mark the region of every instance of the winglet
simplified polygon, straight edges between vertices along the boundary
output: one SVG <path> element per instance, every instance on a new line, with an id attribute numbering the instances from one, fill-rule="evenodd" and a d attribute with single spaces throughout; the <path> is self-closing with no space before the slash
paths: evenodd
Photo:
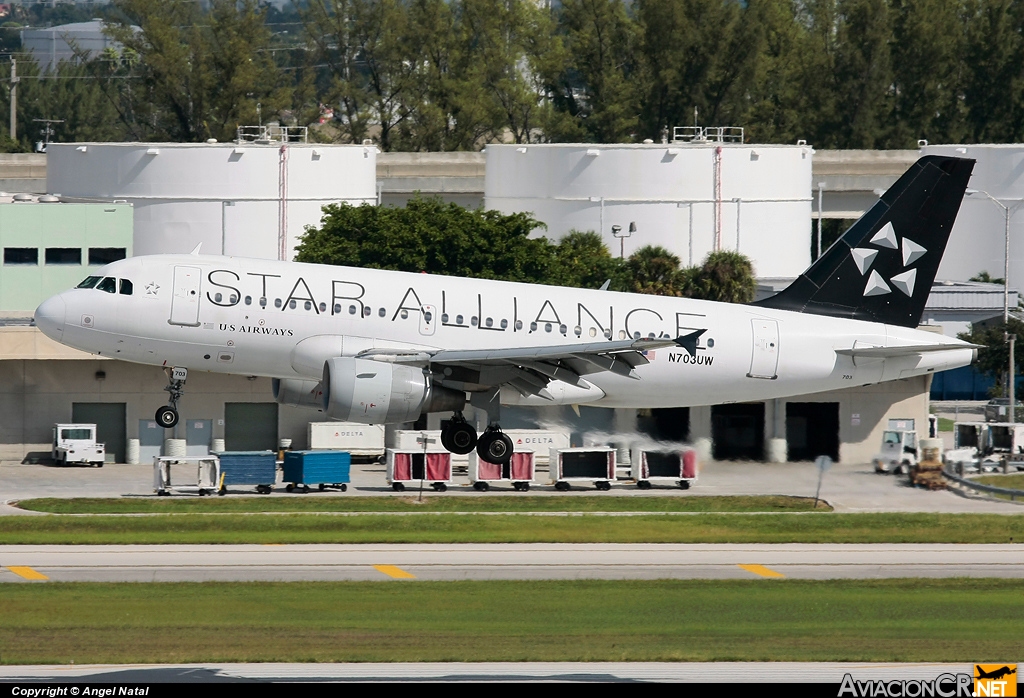
<path id="1" fill-rule="evenodd" d="M 674 340 L 676 344 L 687 351 L 691 357 L 696 357 L 696 349 L 700 338 L 708 329 L 700 329 L 686 335 L 681 335 Z"/>
<path id="2" fill-rule="evenodd" d="M 200 242 L 190 253 L 190 255 L 197 256 L 200 254 L 200 250 L 202 246 L 202 242 Z"/>

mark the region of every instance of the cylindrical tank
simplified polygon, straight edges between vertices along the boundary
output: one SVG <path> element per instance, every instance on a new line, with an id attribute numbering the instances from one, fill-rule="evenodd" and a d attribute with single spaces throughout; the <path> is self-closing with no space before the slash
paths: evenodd
<path id="1" fill-rule="evenodd" d="M 301 144 L 265 144 L 247 143 L 182 144 L 170 143 L 85 143 L 51 144 L 47 153 L 47 189 L 67 200 L 124 200 L 134 205 L 134 255 L 190 252 L 200 242 L 204 253 L 278 259 L 280 229 L 286 229 L 286 258 L 291 259 L 304 226 L 320 224 L 323 205 L 339 202 L 372 203 L 376 201 L 376 146 Z"/>
<path id="2" fill-rule="evenodd" d="M 164 440 L 164 456 L 169 457 L 184 457 L 187 455 L 186 448 L 186 440 L 169 438 Z"/>
<path id="3" fill-rule="evenodd" d="M 130 438 L 127 440 L 126 459 L 126 464 L 138 464 L 140 459 L 140 440 L 136 438 Z"/>
<path id="4" fill-rule="evenodd" d="M 965 281 L 986 270 L 992 278 L 1003 278 L 1006 258 L 1006 215 L 1009 208 L 1010 238 L 1010 262 L 1009 287 L 1018 290 L 1024 281 L 1024 247 L 1019 243 L 1024 237 L 1024 215 L 1021 211 L 1024 200 L 1024 144 L 984 144 L 980 145 L 955 145 L 925 146 L 921 151 L 923 155 L 941 155 L 977 159 L 967 194 L 964 198 L 937 274 L 937 279 Z"/>
<path id="5" fill-rule="evenodd" d="M 226 451 L 225 444 L 225 439 L 217 438 L 212 439 L 211 452 L 216 453 L 220 453 Z"/>
<path id="6" fill-rule="evenodd" d="M 616 145 L 568 144 L 536 145 L 488 145 L 486 149 L 485 207 L 506 213 L 530 212 L 549 227 L 534 232 L 557 240 L 571 230 L 598 231 L 613 254 L 627 256 L 642 246 L 661 245 L 677 255 L 685 265 L 699 264 L 712 249 L 738 250 L 754 260 L 756 275 L 763 277 L 797 277 L 810 263 L 811 170 L 813 149 L 808 146 L 754 145 L 723 143 L 673 143 Z"/>

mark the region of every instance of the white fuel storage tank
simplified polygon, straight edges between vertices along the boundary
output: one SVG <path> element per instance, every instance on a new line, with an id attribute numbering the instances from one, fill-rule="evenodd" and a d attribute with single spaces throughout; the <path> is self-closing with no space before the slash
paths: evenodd
<path id="1" fill-rule="evenodd" d="M 753 260 L 758 277 L 795 277 L 811 263 L 811 171 L 813 150 L 810 146 L 758 145 L 710 142 L 664 144 L 595 145 L 591 144 L 490 145 L 486 146 L 485 207 L 506 213 L 529 212 L 549 227 L 534 232 L 557 240 L 571 230 L 598 231 L 613 254 L 627 256 L 640 247 L 659 244 L 677 255 L 685 265 L 699 264 L 712 249 L 738 250 Z"/>
<path id="2" fill-rule="evenodd" d="M 290 259 L 306 225 L 319 225 L 325 203 L 346 202 L 356 205 L 376 202 L 376 147 L 357 145 L 231 143 L 195 144 L 163 143 L 88 143 L 50 144 L 47 153 L 47 189 L 67 200 L 124 200 L 134 205 L 134 255 L 189 252 L 201 242 L 203 252 L 273 259 Z"/>
<path id="3" fill-rule="evenodd" d="M 1003 278 L 1006 255 L 1006 216 L 1009 211 L 1010 265 L 1009 288 L 1018 289 L 1024 281 L 1024 168 L 1024 144 L 981 144 L 977 145 L 931 145 L 921 148 L 921 154 L 972 158 L 977 160 L 969 185 L 937 273 L 937 278 L 964 282 L 986 270 L 992 278 Z"/>

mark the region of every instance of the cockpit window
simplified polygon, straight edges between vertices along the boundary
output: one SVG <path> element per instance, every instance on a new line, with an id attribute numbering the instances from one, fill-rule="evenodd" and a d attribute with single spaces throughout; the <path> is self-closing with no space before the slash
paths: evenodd
<path id="1" fill-rule="evenodd" d="M 98 290 L 113 294 L 117 292 L 116 283 L 116 279 L 109 277 L 104 277 L 96 287 Z"/>
<path id="2" fill-rule="evenodd" d="M 82 289 L 90 289 L 95 287 L 102 277 L 98 276 L 89 276 L 76 287 Z"/>
<path id="3" fill-rule="evenodd" d="M 126 279 L 120 279 L 120 295 L 133 295 L 133 285 L 131 281 Z"/>

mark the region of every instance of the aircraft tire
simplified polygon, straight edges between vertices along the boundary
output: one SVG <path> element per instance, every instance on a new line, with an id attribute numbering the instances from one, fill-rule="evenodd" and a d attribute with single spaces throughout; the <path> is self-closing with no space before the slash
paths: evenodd
<path id="1" fill-rule="evenodd" d="M 486 431 L 479 439 L 476 445 L 476 449 L 479 456 L 484 460 L 490 463 L 499 464 L 503 465 L 511 460 L 513 449 L 513 445 L 511 439 L 507 436 L 499 431 Z"/>
<path id="2" fill-rule="evenodd" d="M 176 409 L 166 405 L 159 408 L 155 414 L 155 421 L 162 427 L 166 429 L 175 427 L 179 420 L 179 416 Z"/>
<path id="3" fill-rule="evenodd" d="M 479 442 L 475 428 L 466 422 L 457 422 L 449 425 L 448 429 L 443 431 L 441 435 L 442 445 L 450 452 L 460 455 L 466 455 L 470 453 L 477 447 Z"/>

